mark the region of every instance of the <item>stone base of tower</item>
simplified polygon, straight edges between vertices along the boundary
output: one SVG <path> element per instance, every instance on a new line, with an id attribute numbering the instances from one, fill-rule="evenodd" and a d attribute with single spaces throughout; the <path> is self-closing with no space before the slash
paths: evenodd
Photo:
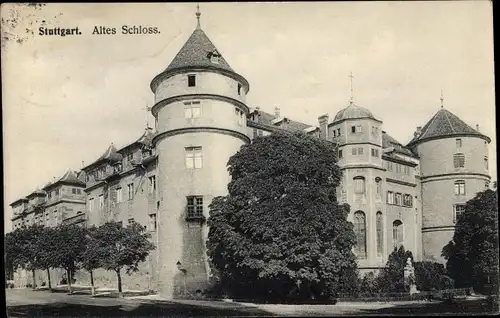
<path id="1" fill-rule="evenodd" d="M 182 232 L 182 246 L 177 246 L 180 248 L 170 249 L 170 253 L 164 253 L 162 258 L 164 263 L 159 265 L 163 268 L 163 274 L 160 273 L 159 282 L 160 287 L 159 292 L 160 296 L 166 299 L 190 299 L 199 297 L 205 292 L 208 287 L 208 274 L 206 250 L 204 241 L 205 239 L 206 226 L 198 223 L 186 223 Z"/>
<path id="2" fill-rule="evenodd" d="M 453 239 L 454 231 L 454 226 L 443 227 L 443 228 L 439 230 L 423 230 L 422 233 L 423 261 L 430 261 L 445 264 L 446 262 L 445 258 L 441 256 L 442 251 L 443 247 L 449 243 Z"/>

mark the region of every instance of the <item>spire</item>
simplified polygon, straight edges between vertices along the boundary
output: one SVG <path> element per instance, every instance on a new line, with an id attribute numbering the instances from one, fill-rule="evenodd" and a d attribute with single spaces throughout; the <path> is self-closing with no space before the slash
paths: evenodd
<path id="1" fill-rule="evenodd" d="M 440 96 L 441 103 L 441 107 L 442 109 L 444 105 L 443 100 L 444 102 L 443 92 L 441 89 L 441 98 Z"/>
<path id="2" fill-rule="evenodd" d="M 151 112 L 152 107 L 151 107 L 146 104 L 145 108 L 142 109 L 146 111 L 146 115 L 145 119 L 146 123 L 146 130 L 150 129 L 149 128 L 148 113 L 150 110 Z"/>
<path id="3" fill-rule="evenodd" d="M 196 14 L 197 22 L 197 29 L 200 29 L 201 28 L 200 23 L 200 18 L 201 14 L 199 8 L 199 3 L 197 3 L 197 10 Z"/>
<path id="4" fill-rule="evenodd" d="M 349 76 L 350 78 L 350 90 L 351 94 L 350 99 L 350 105 L 353 105 L 354 101 L 353 87 L 353 83 L 354 75 L 353 77 L 352 73 L 351 71 Z"/>

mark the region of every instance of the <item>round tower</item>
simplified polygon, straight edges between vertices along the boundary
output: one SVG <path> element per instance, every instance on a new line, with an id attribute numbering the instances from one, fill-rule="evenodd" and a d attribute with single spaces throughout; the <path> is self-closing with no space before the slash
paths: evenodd
<path id="1" fill-rule="evenodd" d="M 337 113 L 332 122 L 328 126 L 328 137 L 338 145 L 339 164 L 343 172 L 343 180 L 339 192 L 340 203 L 349 203 L 352 209 L 348 218 L 354 225 L 357 238 L 357 244 L 354 250 L 358 260 L 359 269 L 366 271 L 383 266 L 383 255 L 377 245 L 381 238 L 377 238 L 376 225 L 384 210 L 382 187 L 384 176 L 384 170 L 382 162 L 382 121 L 376 119 L 368 109 L 355 105 L 351 96 L 350 105 Z M 383 238 L 380 244 L 384 244 Z"/>
<path id="2" fill-rule="evenodd" d="M 408 145 L 419 155 L 420 159 L 422 194 L 422 251 L 424 260 L 446 262 L 441 255 L 442 249 L 453 237 L 455 227 L 457 219 L 464 211 L 465 203 L 487 187 L 490 181 L 488 170 L 488 146 L 490 138 L 480 133 L 477 129 L 473 129 L 455 115 L 441 105 L 440 109 L 423 128 L 417 127 L 414 137 Z"/>
<path id="3" fill-rule="evenodd" d="M 230 180 L 226 165 L 230 157 L 236 153 L 242 146 L 250 141 L 246 134 L 246 118 L 249 111 L 244 99 L 250 88 L 247 80 L 233 70 L 200 27 L 199 20 L 201 13 L 197 12 L 198 26 L 167 68 L 152 80 L 151 88 L 155 96 L 155 103 L 151 111 L 157 122 L 157 134 L 153 140 L 158 156 L 158 186 L 159 196 L 157 220 L 158 224 L 158 248 L 159 291 L 161 296 L 167 298 L 181 298 L 185 296 L 194 295 L 207 287 L 209 272 L 205 244 L 208 232 L 205 221 L 209 214 L 209 206 L 213 198 L 227 194 L 227 185 Z"/>

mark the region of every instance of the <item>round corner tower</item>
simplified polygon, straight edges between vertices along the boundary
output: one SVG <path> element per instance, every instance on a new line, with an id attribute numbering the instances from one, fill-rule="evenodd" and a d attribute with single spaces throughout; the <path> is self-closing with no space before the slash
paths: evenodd
<path id="1" fill-rule="evenodd" d="M 482 134 L 478 130 L 472 128 L 451 112 L 442 107 L 423 128 L 418 127 L 413 139 L 408 145 L 419 155 L 420 159 L 422 194 L 422 251 L 424 260 L 429 261 L 446 262 L 441 255 L 442 249 L 448 242 L 452 240 L 457 219 L 464 211 L 465 203 L 487 187 L 490 181 L 490 176 L 488 170 L 488 146 L 490 138 Z"/>
<path id="2" fill-rule="evenodd" d="M 205 245 L 208 233 L 205 220 L 209 214 L 209 205 L 214 197 L 227 194 L 227 185 L 230 179 L 227 169 L 227 162 L 242 146 L 250 141 L 246 134 L 246 120 L 249 110 L 245 103 L 245 97 L 249 90 L 248 81 L 233 70 L 200 27 L 198 19 L 198 26 L 167 68 L 152 80 L 151 88 L 155 96 L 155 104 L 152 108 L 152 113 L 156 120 L 157 133 L 153 140 L 158 155 L 158 189 L 159 193 L 158 218 L 158 251 L 159 289 L 160 295 L 166 298 L 176 298 L 202 291 L 207 287 L 209 272 Z"/>

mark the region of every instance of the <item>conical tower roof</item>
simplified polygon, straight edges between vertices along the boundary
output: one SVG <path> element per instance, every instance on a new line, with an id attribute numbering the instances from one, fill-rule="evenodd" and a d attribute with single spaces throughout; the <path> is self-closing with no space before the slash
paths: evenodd
<path id="1" fill-rule="evenodd" d="M 488 142 L 490 142 L 490 138 L 482 134 L 471 127 L 451 112 L 444 108 L 441 108 L 429 121 L 422 129 L 419 135 L 415 136 L 407 146 L 412 146 L 421 142 L 428 140 L 450 137 L 467 136 L 478 137 L 484 139 Z"/>
<path id="2" fill-rule="evenodd" d="M 172 71 L 176 69 L 188 67 L 203 67 L 216 68 L 234 72 L 227 62 L 201 28 L 196 28 L 187 41 L 172 61 L 165 71 Z M 214 54 L 219 55 L 217 63 L 212 62 L 211 56 Z"/>
<path id="3" fill-rule="evenodd" d="M 118 161 L 122 159 L 122 155 L 117 152 L 116 148 L 113 143 L 112 143 L 105 152 L 96 162 L 103 160 Z"/>
<path id="4" fill-rule="evenodd" d="M 74 171 L 68 170 L 57 182 L 74 184 L 77 185 L 84 185 L 86 184 L 79 179 L 78 179 L 77 175 Z"/>

